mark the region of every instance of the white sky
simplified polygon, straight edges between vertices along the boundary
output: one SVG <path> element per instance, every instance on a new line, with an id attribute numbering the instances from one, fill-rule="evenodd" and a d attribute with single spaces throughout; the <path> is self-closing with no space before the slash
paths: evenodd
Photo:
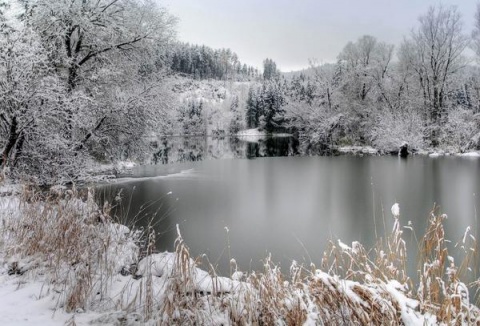
<path id="1" fill-rule="evenodd" d="M 367 34 L 377 37 L 377 39 L 398 45 L 418 22 L 418 17 L 426 12 L 429 6 L 441 3 L 446 6 L 456 5 L 463 17 L 466 33 L 470 34 L 472 29 L 477 0 L 319 0 L 164 0 L 160 2 L 173 14 L 179 18 L 178 37 L 181 41 L 205 45 L 215 48 L 229 48 L 236 52 L 242 62 L 261 68 L 264 58 L 272 58 L 283 71 L 297 70 L 308 66 L 308 60 L 313 57 L 321 62 L 333 62 L 348 41 L 354 41 L 361 36 Z"/>

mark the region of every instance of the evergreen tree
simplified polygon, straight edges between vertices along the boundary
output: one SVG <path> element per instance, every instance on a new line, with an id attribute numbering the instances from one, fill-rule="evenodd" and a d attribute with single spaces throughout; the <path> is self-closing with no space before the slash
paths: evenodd
<path id="1" fill-rule="evenodd" d="M 258 106 L 258 101 L 257 94 L 254 88 L 255 87 L 250 87 L 248 94 L 247 100 L 246 119 L 247 127 L 250 128 L 254 128 L 258 127 L 260 114 Z"/>
<path id="2" fill-rule="evenodd" d="M 205 134 L 205 121 L 203 111 L 203 101 L 187 101 L 183 108 L 180 112 L 179 121 L 182 125 L 184 134 L 190 135 L 193 134 Z"/>
<path id="3" fill-rule="evenodd" d="M 265 129 L 269 133 L 274 132 L 283 127 L 284 117 L 284 111 L 282 107 L 285 103 L 284 92 L 281 81 L 277 80 L 273 81 L 265 82 L 262 87 L 261 94 L 261 107 L 260 111 L 262 116 L 261 119 L 262 123 L 261 127 Z"/>
<path id="4" fill-rule="evenodd" d="M 241 130 L 242 126 L 242 118 L 241 113 L 239 109 L 239 100 L 237 95 L 233 96 L 232 102 L 230 106 L 230 109 L 233 114 L 233 115 L 229 128 L 229 133 L 231 134 L 235 134 L 239 132 Z"/>
<path id="5" fill-rule="evenodd" d="M 254 74 L 250 74 L 249 68 L 246 64 L 242 64 L 239 60 L 237 54 L 229 49 L 219 49 L 215 50 L 204 45 L 200 46 L 196 45 L 191 45 L 187 43 L 179 43 L 174 46 L 173 50 L 169 50 L 166 54 L 159 55 L 166 57 L 161 60 L 168 63 L 171 70 L 181 73 L 192 75 L 196 79 L 238 80 L 246 80 L 254 78 Z"/>
<path id="6" fill-rule="evenodd" d="M 279 70 L 278 70 L 275 62 L 271 59 L 268 58 L 264 60 L 263 64 L 264 66 L 263 77 L 265 80 L 269 80 L 278 78 L 280 75 L 280 74 Z"/>

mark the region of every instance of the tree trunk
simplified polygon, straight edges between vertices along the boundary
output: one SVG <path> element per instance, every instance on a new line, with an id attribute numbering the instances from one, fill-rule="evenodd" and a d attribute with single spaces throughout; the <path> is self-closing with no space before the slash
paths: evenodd
<path id="1" fill-rule="evenodd" d="M 1 156 L 0 159 L 0 167 L 2 168 L 6 166 L 7 164 L 10 153 L 18 139 L 17 128 L 17 121 L 16 117 L 13 117 L 10 124 L 10 128 L 8 140 L 5 146 Z"/>
<path id="2" fill-rule="evenodd" d="M 366 83 L 363 83 L 363 85 L 361 95 L 361 99 L 362 101 L 365 100 L 366 96 Z"/>
<path id="3" fill-rule="evenodd" d="M 434 86 L 433 91 L 433 105 L 432 109 L 431 114 L 432 121 L 434 124 L 437 123 L 440 117 L 440 96 L 439 91 L 437 86 Z"/>
<path id="4" fill-rule="evenodd" d="M 68 85 L 67 83 L 69 93 L 73 91 L 74 90 L 76 86 L 77 72 L 77 68 L 75 65 L 75 63 L 72 63 L 68 70 Z"/>
<path id="5" fill-rule="evenodd" d="M 107 117 L 108 116 L 103 116 L 99 121 L 95 127 L 88 133 L 87 133 L 82 141 L 76 146 L 75 145 L 74 151 L 77 152 L 83 149 L 86 143 L 96 131 L 100 128 Z"/>
<path id="6" fill-rule="evenodd" d="M 327 86 L 327 97 L 329 110 L 331 110 L 332 109 L 331 98 L 330 90 Z"/>
<path id="7" fill-rule="evenodd" d="M 22 132 L 20 132 L 20 134 L 18 137 L 18 139 L 15 148 L 15 153 L 13 161 L 13 166 L 17 166 L 16 165 L 18 162 L 18 160 L 21 156 L 23 151 L 23 147 L 25 139 L 25 134 Z"/>

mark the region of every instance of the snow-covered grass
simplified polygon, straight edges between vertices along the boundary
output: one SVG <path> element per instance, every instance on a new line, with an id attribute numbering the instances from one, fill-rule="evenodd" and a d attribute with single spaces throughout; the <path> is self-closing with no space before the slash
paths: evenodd
<path id="1" fill-rule="evenodd" d="M 209 261 L 201 257 L 193 259 L 178 227 L 174 253 L 154 253 L 155 235 L 152 231 L 143 237 L 111 219 L 109 204 L 98 208 L 91 191 L 83 195 L 59 186 L 47 194 L 26 188 L 21 196 L 0 197 L 0 250 L 2 262 L 0 270 L 0 323 L 17 325 L 56 324 L 84 325 L 91 324 L 164 325 L 215 325 L 246 324 L 308 325 L 327 324 L 382 325 L 479 324 L 480 311 L 470 300 L 465 278 L 476 265 L 477 242 L 468 228 L 458 247 L 465 255 L 459 266 L 448 252 L 443 225 L 446 215 L 431 215 L 426 232 L 420 242 L 420 276 L 416 285 L 406 269 L 407 247 L 402 237 L 404 228 L 412 229 L 411 225 L 401 226 L 399 205 L 393 205 L 394 225 L 392 232 L 380 239 L 372 250 L 367 250 L 358 241 L 349 245 L 340 241 L 330 242 L 320 266 L 303 266 L 293 262 L 289 271 L 283 271 L 267 256 L 263 270 L 247 273 L 237 270 L 235 259 L 231 261 L 232 277 L 220 277 L 209 263 L 199 269 L 200 261 Z M 480 282 L 475 280 L 468 286 L 478 286 Z"/>

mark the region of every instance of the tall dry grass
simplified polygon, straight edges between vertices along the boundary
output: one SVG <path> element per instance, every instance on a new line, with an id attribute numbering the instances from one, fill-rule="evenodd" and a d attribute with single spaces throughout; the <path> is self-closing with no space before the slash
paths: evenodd
<path id="1" fill-rule="evenodd" d="M 174 253 L 155 253 L 155 234 L 151 230 L 142 238 L 112 220 L 110 204 L 98 208 L 91 190 L 82 196 L 77 190 L 64 190 L 45 193 L 28 189 L 15 204 L 16 208 L 9 213 L 1 212 L 1 253 L 8 263 L 10 273 L 16 277 L 41 277 L 56 295 L 57 305 L 68 312 L 95 311 L 104 315 L 95 322 L 115 323 L 131 321 L 144 324 L 161 325 L 303 325 L 398 325 L 413 324 L 480 325 L 480 311 L 471 298 L 469 288 L 474 291 L 480 283 L 476 278 L 475 272 L 478 268 L 478 243 L 469 228 L 457 244 L 448 242 L 443 225 L 446 215 L 431 213 L 424 235 L 419 239 L 419 275 L 409 275 L 407 248 L 403 233 L 410 225 L 402 226 L 399 216 L 395 217 L 392 231 L 378 240 L 374 248 L 366 249 L 358 241 L 349 245 L 331 240 L 319 266 L 304 266 L 293 262 L 289 271 L 284 271 L 267 256 L 262 270 L 246 274 L 240 279 L 221 277 L 209 263 L 202 269 L 203 257 L 192 258 L 188 246 L 178 230 Z M 455 253 L 448 252 L 452 245 Z M 139 255 L 143 249 L 147 255 Z"/>
<path id="2" fill-rule="evenodd" d="M 110 215 L 111 206 L 107 203 L 99 208 L 95 202 L 93 192 L 89 189 L 82 194 L 75 189 L 56 188 L 47 193 L 34 188 L 25 188 L 21 196 L 12 200 L 15 206 L 0 213 L 2 219 L 1 236 L 1 253 L 9 268 L 9 274 L 32 276 L 41 275 L 58 295 L 58 306 L 69 312 L 88 310 L 96 302 L 103 300 L 105 295 L 109 292 L 113 276 L 130 268 L 131 264 L 137 259 L 139 234 L 132 232 L 122 225 L 114 223 Z"/>

